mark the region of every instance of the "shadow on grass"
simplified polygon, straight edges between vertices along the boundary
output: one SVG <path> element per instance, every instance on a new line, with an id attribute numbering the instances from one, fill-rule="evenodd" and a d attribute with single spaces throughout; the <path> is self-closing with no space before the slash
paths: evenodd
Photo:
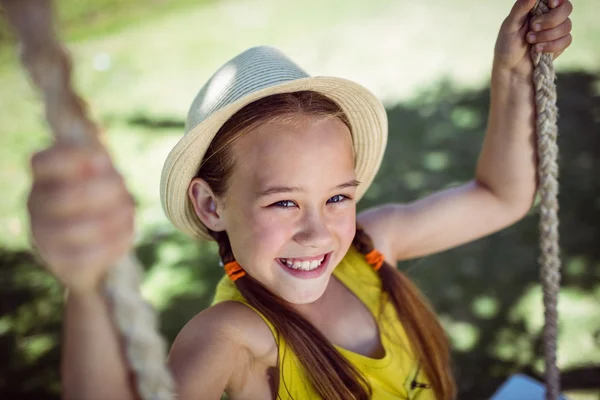
<path id="1" fill-rule="evenodd" d="M 532 328 L 529 319 L 540 317 L 517 311 L 519 304 L 530 297 L 538 280 L 537 217 L 530 216 L 517 224 L 492 236 L 450 251 L 400 265 L 419 285 L 432 302 L 446 325 L 454 344 L 455 373 L 461 393 L 459 399 L 486 399 L 511 373 L 522 371 L 536 376 L 540 356 L 539 329 Z M 390 201 L 411 201 L 446 186 L 471 179 L 485 128 L 489 103 L 489 90 L 461 92 L 443 84 L 410 105 L 399 105 L 388 109 L 390 124 L 390 138 L 384 163 L 370 191 L 360 205 L 360 209 Z M 563 291 L 573 290 L 592 298 L 600 289 L 600 247 L 595 243 L 600 234 L 600 99 L 597 92 L 598 77 L 584 73 L 560 74 L 558 81 L 559 89 L 561 168 L 561 242 L 564 261 Z M 58 373 L 62 291 L 52 278 L 42 271 L 30 253 L 0 250 L 0 282 L 2 286 L 0 309 L 0 397 L 26 399 L 54 399 L 59 397 Z M 209 305 L 215 284 L 222 275 L 214 245 L 193 243 L 173 230 L 144 232 L 144 240 L 136 250 L 151 280 L 173 287 L 164 306 L 160 308 L 161 328 L 169 343 L 190 318 Z M 598 366 L 586 364 L 564 374 L 564 388 L 600 388 L 600 383 L 595 379 Z M 152 125 L 156 129 L 183 125 L 178 121 L 164 121 L 148 116 L 134 116 L 130 124 Z M 600 326 L 591 324 L 581 326 L 579 338 L 583 337 L 599 346 Z M 185 276 L 185 283 L 172 283 L 169 276 Z M 563 334 L 567 328 L 563 320 L 560 327 Z M 168 273 L 157 274 L 159 268 Z"/>

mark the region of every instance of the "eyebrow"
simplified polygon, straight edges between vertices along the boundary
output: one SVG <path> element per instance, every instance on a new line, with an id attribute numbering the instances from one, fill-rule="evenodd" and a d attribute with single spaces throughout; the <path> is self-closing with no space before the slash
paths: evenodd
<path id="1" fill-rule="evenodd" d="M 306 191 L 301 187 L 297 187 L 275 186 L 277 187 L 272 187 L 262 191 L 256 192 L 257 197 L 261 197 L 276 194 L 284 193 L 297 192 Z M 338 185 L 332 188 L 332 190 L 348 188 L 349 187 L 357 187 L 362 183 L 355 179 Z"/>

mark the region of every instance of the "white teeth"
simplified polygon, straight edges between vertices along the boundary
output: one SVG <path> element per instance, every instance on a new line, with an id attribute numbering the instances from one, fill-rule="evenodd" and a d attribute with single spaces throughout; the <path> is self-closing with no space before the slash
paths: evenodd
<path id="1" fill-rule="evenodd" d="M 307 261 L 308 260 L 302 261 L 294 261 L 290 259 L 280 259 L 284 265 L 294 269 L 298 269 L 308 271 L 315 269 L 322 263 L 325 257 L 324 257 L 319 260 Z"/>

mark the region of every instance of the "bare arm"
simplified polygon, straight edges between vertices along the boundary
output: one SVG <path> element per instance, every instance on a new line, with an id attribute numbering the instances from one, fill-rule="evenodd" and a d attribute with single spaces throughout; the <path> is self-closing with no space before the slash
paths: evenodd
<path id="1" fill-rule="evenodd" d="M 423 256 L 448 249 L 479 238 L 499 230 L 513 223 L 524 216 L 531 206 L 535 195 L 536 185 L 536 173 L 533 131 L 533 93 L 530 85 L 519 84 L 509 75 L 494 76 L 488 128 L 477 167 L 475 180 L 462 185 L 441 191 L 410 204 L 389 204 L 366 211 L 357 218 L 374 239 L 387 258 L 395 261 Z"/>
<path id="2" fill-rule="evenodd" d="M 485 236 L 506 227 L 518 220 L 524 214 L 519 214 L 499 201 L 490 191 L 474 182 L 442 191 L 410 204 L 390 204 L 367 210 L 358 216 L 358 221 L 372 237 L 377 248 L 393 263 L 403 260 L 424 256 L 449 249 Z"/>
<path id="3" fill-rule="evenodd" d="M 532 205 L 537 187 L 534 121 L 535 116 L 534 93 L 531 77 L 533 69 L 525 36 L 530 32 L 528 14 L 535 1 L 516 2 L 510 15 L 503 24 L 496 45 L 494 66 L 492 71 L 490 109 L 486 133 L 473 180 L 461 186 L 442 191 L 410 204 L 389 204 L 363 212 L 357 219 L 373 237 L 375 243 L 388 259 L 395 261 L 422 256 L 444 250 L 477 239 L 506 227 L 523 217 Z M 573 8 L 568 0 L 561 0 L 559 6 L 535 22 L 542 25 L 542 31 L 537 33 L 536 43 L 543 43 L 545 51 L 559 54 L 571 44 L 569 15 Z"/>
<path id="4" fill-rule="evenodd" d="M 115 399 L 130 400 L 137 399 L 121 349 L 117 332 L 113 326 L 105 299 L 100 293 L 75 294 L 71 293 L 68 297 L 65 309 L 61 372 L 63 377 L 62 382 L 63 398 L 67 400 L 88 399 Z"/>

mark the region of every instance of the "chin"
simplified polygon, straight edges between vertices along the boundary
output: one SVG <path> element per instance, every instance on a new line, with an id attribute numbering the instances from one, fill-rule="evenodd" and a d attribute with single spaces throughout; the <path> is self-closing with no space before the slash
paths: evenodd
<path id="1" fill-rule="evenodd" d="M 329 280 L 329 276 L 325 280 L 318 285 L 311 285 L 312 287 L 308 288 L 303 285 L 297 285 L 288 289 L 283 293 L 278 293 L 278 296 L 287 302 L 297 305 L 308 304 L 312 303 L 316 301 L 321 298 L 325 291 L 327 287 Z"/>

